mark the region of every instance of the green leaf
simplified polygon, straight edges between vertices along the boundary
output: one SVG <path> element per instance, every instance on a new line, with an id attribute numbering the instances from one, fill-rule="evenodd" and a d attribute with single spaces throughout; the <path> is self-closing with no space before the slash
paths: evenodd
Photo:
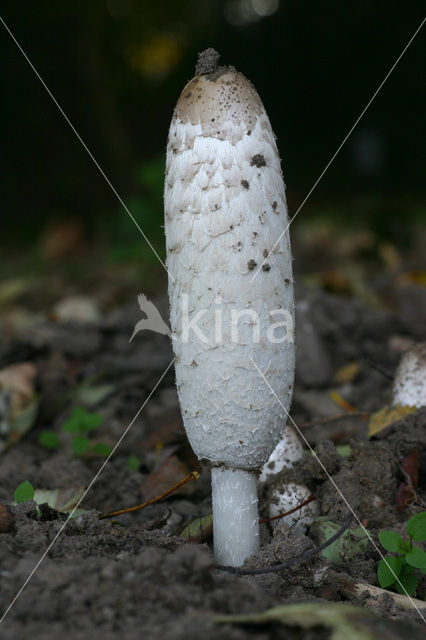
<path id="1" fill-rule="evenodd" d="M 413 546 L 410 552 L 406 555 L 406 559 L 409 565 L 416 568 L 421 569 L 426 569 L 426 552 L 418 547 L 417 546 Z"/>
<path id="2" fill-rule="evenodd" d="M 138 471 L 139 468 L 141 464 L 141 459 L 137 456 L 133 454 L 132 454 L 128 457 L 127 461 L 127 465 L 130 470 L 134 471 Z"/>
<path id="3" fill-rule="evenodd" d="M 14 493 L 14 501 L 17 503 L 23 503 L 27 501 L 32 500 L 34 496 L 34 488 L 30 482 L 25 481 L 19 485 L 16 489 Z"/>
<path id="4" fill-rule="evenodd" d="M 59 446 L 59 441 L 57 433 L 51 430 L 44 430 L 39 434 L 38 439 L 38 443 L 43 446 L 49 449 L 55 449 Z"/>
<path id="5" fill-rule="evenodd" d="M 381 531 L 378 535 L 381 544 L 387 551 L 394 552 L 400 552 L 403 541 L 402 537 L 397 533 L 393 531 Z"/>
<path id="6" fill-rule="evenodd" d="M 103 420 L 103 416 L 98 413 L 90 413 L 81 408 L 75 408 L 68 420 L 62 425 L 62 430 L 72 433 L 78 434 L 82 434 L 99 427 Z"/>
<path id="7" fill-rule="evenodd" d="M 81 426 L 80 426 L 86 412 L 80 408 L 75 408 L 70 417 L 64 422 L 61 428 L 64 431 L 72 433 L 81 433 Z"/>
<path id="8" fill-rule="evenodd" d="M 183 538 L 188 541 L 190 541 L 193 539 L 198 539 L 202 538 L 203 534 L 212 527 L 213 523 L 213 518 L 212 514 L 210 514 L 205 516 L 197 518 L 191 522 L 180 532 L 179 537 Z"/>
<path id="9" fill-rule="evenodd" d="M 108 457 L 112 451 L 113 449 L 109 444 L 101 442 L 97 442 L 97 443 L 93 445 L 91 449 L 91 453 L 99 455 L 104 457 Z"/>
<path id="10" fill-rule="evenodd" d="M 88 431 L 96 429 L 100 426 L 103 421 L 103 416 L 98 413 L 87 413 L 83 421 L 83 427 L 82 427 L 84 431 Z"/>
<path id="11" fill-rule="evenodd" d="M 321 556 L 334 563 L 340 563 L 345 559 L 351 559 L 357 554 L 365 551 L 369 543 L 364 529 L 360 526 L 352 529 L 349 529 L 337 540 L 321 552 Z M 320 516 L 311 524 L 310 532 L 313 536 L 318 544 L 322 544 L 336 533 L 341 526 L 324 516 Z"/>
<path id="12" fill-rule="evenodd" d="M 339 445 L 335 447 L 337 452 L 341 457 L 350 457 L 352 453 L 352 450 L 350 445 Z"/>
<path id="13" fill-rule="evenodd" d="M 385 558 L 381 559 L 379 563 L 377 573 L 380 586 L 384 588 L 391 586 L 399 575 L 401 571 L 401 560 L 397 557 L 387 555 Z"/>
<path id="14" fill-rule="evenodd" d="M 90 445 L 90 440 L 86 437 L 82 436 L 78 436 L 73 439 L 72 445 L 73 449 L 75 455 L 82 455 L 86 452 Z"/>
<path id="15" fill-rule="evenodd" d="M 411 545 L 409 540 L 405 540 L 407 541 L 403 541 L 402 546 L 402 553 L 408 553 L 411 549 Z"/>
<path id="16" fill-rule="evenodd" d="M 397 591 L 402 594 L 406 595 L 407 594 L 411 596 L 415 594 L 418 584 L 418 580 L 416 576 L 412 574 L 400 577 L 398 582 L 396 582 L 395 586 Z"/>
<path id="17" fill-rule="evenodd" d="M 407 564 L 405 564 L 404 566 L 403 564 L 400 575 L 408 575 L 412 573 L 413 573 L 414 569 L 413 567 Z"/>
<path id="18" fill-rule="evenodd" d="M 411 517 L 407 523 L 406 528 L 407 532 L 411 537 L 414 540 L 418 542 L 425 541 L 426 539 L 426 510 Z"/>

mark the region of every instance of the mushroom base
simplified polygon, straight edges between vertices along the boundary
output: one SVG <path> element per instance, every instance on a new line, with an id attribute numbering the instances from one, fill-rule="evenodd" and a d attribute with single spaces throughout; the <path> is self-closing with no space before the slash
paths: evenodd
<path id="1" fill-rule="evenodd" d="M 259 549 L 259 532 L 257 482 L 256 473 L 240 469 L 233 469 L 222 466 L 212 468 L 213 531 L 215 560 L 221 565 L 234 566 L 241 566 L 247 557 L 256 553 Z"/>

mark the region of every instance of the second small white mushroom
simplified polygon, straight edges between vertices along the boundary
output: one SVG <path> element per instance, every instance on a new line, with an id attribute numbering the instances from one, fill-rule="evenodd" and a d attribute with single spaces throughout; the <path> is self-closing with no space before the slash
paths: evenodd
<path id="1" fill-rule="evenodd" d="M 284 430 L 283 435 L 281 439 L 267 461 L 263 466 L 259 480 L 265 482 L 285 468 L 292 468 L 296 462 L 302 458 L 303 454 L 303 447 L 301 442 L 293 428 L 287 425 Z"/>
<path id="2" fill-rule="evenodd" d="M 306 486 L 293 483 L 288 483 L 281 488 L 273 489 L 268 516 L 273 517 L 289 511 L 298 505 L 304 502 L 309 497 L 310 493 Z M 313 501 L 294 512 L 273 522 L 274 527 L 281 522 L 288 525 L 296 535 L 303 535 L 316 517 L 320 514 L 317 501 Z"/>
<path id="3" fill-rule="evenodd" d="M 404 354 L 396 371 L 393 388 L 393 404 L 402 406 L 421 407 L 426 406 L 426 342 L 415 344 Z"/>
<path id="4" fill-rule="evenodd" d="M 259 480 L 264 483 L 272 480 L 281 470 L 292 468 L 303 456 L 303 447 L 301 442 L 293 428 L 287 425 L 284 430 L 282 438 L 263 467 Z M 291 510 L 305 501 L 311 493 L 306 486 L 292 482 L 279 485 L 272 490 L 268 516 L 274 517 Z M 295 512 L 273 522 L 273 526 L 281 522 L 288 525 L 296 535 L 303 535 L 312 522 L 320 514 L 317 502 L 312 502 Z"/>

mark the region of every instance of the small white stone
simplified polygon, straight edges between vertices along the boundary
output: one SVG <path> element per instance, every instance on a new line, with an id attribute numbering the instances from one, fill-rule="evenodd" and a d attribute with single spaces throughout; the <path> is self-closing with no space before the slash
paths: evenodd
<path id="1" fill-rule="evenodd" d="M 69 296 L 59 301 L 53 309 L 53 315 L 56 321 L 62 323 L 68 322 L 97 323 L 101 320 L 101 314 L 97 305 L 91 298 L 84 296 Z"/>
<path id="2" fill-rule="evenodd" d="M 372 500 L 372 505 L 376 508 L 383 508 L 385 505 L 384 499 L 377 495 L 375 495 Z"/>
<path id="3" fill-rule="evenodd" d="M 290 483 L 281 488 L 278 488 L 273 491 L 269 511 L 269 516 L 272 517 L 279 515 L 292 509 L 303 502 L 309 497 L 310 493 L 306 486 Z M 297 535 L 301 535 L 305 534 L 307 528 L 311 525 L 313 521 L 319 514 L 319 509 L 317 501 L 313 501 L 291 514 L 280 519 L 272 522 L 273 526 L 280 522 L 284 523 L 291 528 L 291 531 Z"/>

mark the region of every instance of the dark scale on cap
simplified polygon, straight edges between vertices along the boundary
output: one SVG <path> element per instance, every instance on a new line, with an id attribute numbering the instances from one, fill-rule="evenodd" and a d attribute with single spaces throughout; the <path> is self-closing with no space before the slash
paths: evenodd
<path id="1" fill-rule="evenodd" d="M 252 259 L 248 261 L 247 266 L 249 270 L 253 270 L 257 265 L 256 261 L 253 259 Z"/>
<path id="2" fill-rule="evenodd" d="M 265 166 L 266 166 L 266 161 L 263 155 L 261 154 L 257 154 L 252 157 L 251 162 L 251 166 L 255 166 L 259 168 Z"/>
<path id="3" fill-rule="evenodd" d="M 262 265 L 262 269 L 265 271 L 269 271 L 271 268 L 269 264 L 268 263 L 264 263 L 266 264 Z"/>
<path id="4" fill-rule="evenodd" d="M 249 182 L 246 180 L 241 180 L 241 185 L 242 185 L 244 189 L 249 189 Z"/>

